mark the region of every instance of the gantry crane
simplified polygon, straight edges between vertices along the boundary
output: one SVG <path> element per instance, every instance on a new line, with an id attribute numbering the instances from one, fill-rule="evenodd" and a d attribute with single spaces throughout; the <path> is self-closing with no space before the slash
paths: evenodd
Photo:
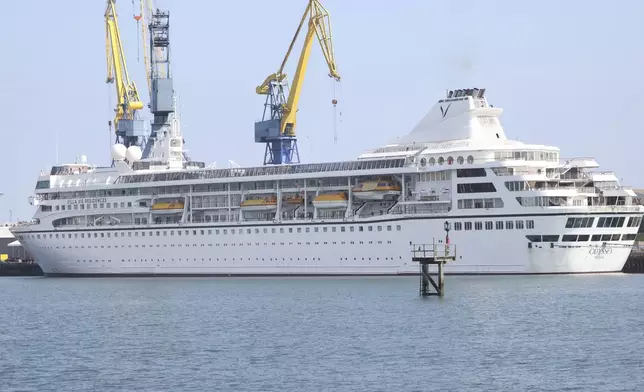
<path id="1" fill-rule="evenodd" d="M 255 122 L 255 143 L 266 143 L 264 164 L 284 164 L 299 163 L 299 154 L 297 149 L 296 130 L 296 115 L 303 82 L 307 67 L 314 35 L 318 38 L 324 56 L 329 69 L 329 76 L 339 81 L 341 76 L 337 73 L 332 43 L 330 20 L 328 13 L 318 0 L 308 0 L 308 4 L 302 17 L 299 25 L 278 71 L 268 76 L 262 84 L 255 89 L 258 94 L 267 95 L 262 122 Z M 291 88 L 287 100 L 283 91 L 287 88 L 286 77 L 284 68 L 299 34 L 305 22 L 309 16 L 307 31 Z"/>
<path id="2" fill-rule="evenodd" d="M 150 136 L 143 152 L 143 158 L 149 157 L 153 147 L 159 138 L 169 135 L 175 121 L 175 99 L 171 69 L 170 20 L 169 11 L 165 10 L 153 9 L 152 0 L 140 0 L 140 14 L 137 18 L 142 19 L 142 29 L 145 65 L 150 99 L 149 107 L 153 117 Z M 189 157 L 183 152 L 183 159 L 188 161 Z M 181 132 L 176 126 L 174 132 Z M 180 144 L 184 143 L 182 135 Z M 149 33 L 149 41 L 146 39 Z"/>
<path id="3" fill-rule="evenodd" d="M 130 81 L 121 40 L 114 0 L 108 0 L 105 14 L 106 32 L 107 83 L 114 83 L 116 87 L 117 103 L 113 125 L 116 135 L 116 142 L 121 143 L 128 147 L 135 145 L 142 146 L 147 135 L 146 123 L 138 114 L 138 110 L 142 109 L 144 105 L 140 99 L 135 83 Z"/>

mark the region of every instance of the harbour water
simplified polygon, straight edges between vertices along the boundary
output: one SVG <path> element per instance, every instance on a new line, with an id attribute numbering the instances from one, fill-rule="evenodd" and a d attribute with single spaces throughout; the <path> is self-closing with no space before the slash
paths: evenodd
<path id="1" fill-rule="evenodd" d="M 419 298 L 419 278 L 219 279 L 204 278 L 80 279 L 13 277 L 0 279 L 0 355 L 2 391 L 424 391 L 644 391 L 644 275 L 613 274 L 569 276 L 446 277 L 446 297 Z"/>

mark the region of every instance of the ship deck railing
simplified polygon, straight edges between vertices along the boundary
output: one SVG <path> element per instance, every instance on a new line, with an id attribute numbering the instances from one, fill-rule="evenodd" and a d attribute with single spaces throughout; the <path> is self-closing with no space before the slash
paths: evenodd
<path id="1" fill-rule="evenodd" d="M 416 262 L 433 264 L 441 262 L 453 261 L 456 257 L 456 244 L 451 244 L 438 243 L 434 244 L 412 244 L 412 261 Z"/>

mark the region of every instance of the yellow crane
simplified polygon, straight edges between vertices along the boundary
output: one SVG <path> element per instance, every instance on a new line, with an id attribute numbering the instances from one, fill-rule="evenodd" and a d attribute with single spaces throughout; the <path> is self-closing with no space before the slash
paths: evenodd
<path id="1" fill-rule="evenodd" d="M 138 118 L 137 111 L 143 108 L 143 104 L 140 98 L 135 83 L 130 80 L 122 44 L 114 0 L 107 0 L 107 5 L 105 13 L 106 35 L 107 83 L 113 83 L 116 87 L 117 103 L 113 124 L 116 135 L 117 143 L 121 143 L 128 147 L 132 145 L 140 145 L 143 143 L 138 139 L 145 137 L 146 133 L 144 121 Z"/>
<path id="2" fill-rule="evenodd" d="M 296 114 L 313 41 L 315 34 L 319 42 L 325 59 L 329 69 L 329 76 L 339 82 L 340 78 L 336 67 L 331 34 L 331 27 L 329 14 L 318 0 L 308 0 L 308 3 L 292 41 L 278 71 L 268 76 L 262 84 L 256 87 L 256 92 L 261 95 L 267 95 L 264 112 L 263 120 L 255 124 L 255 142 L 266 144 L 264 164 L 299 163 L 299 154 L 297 150 L 296 133 Z M 300 32 L 306 21 L 308 16 L 308 27 L 288 98 L 283 95 L 286 87 L 286 76 L 284 69 Z"/>

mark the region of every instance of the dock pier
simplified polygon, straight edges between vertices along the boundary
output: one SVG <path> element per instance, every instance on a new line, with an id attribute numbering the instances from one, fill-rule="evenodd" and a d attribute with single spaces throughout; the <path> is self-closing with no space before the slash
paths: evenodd
<path id="1" fill-rule="evenodd" d="M 456 257 L 456 252 L 455 245 L 445 244 L 439 244 L 435 242 L 432 244 L 413 244 L 412 255 L 412 261 L 420 263 L 420 295 L 424 297 L 427 296 L 444 296 L 444 266 L 446 262 L 455 261 Z M 437 271 L 436 280 L 430 274 L 429 265 L 437 265 Z"/>
<path id="2" fill-rule="evenodd" d="M 456 249 L 455 245 L 449 243 L 449 238 L 450 224 L 446 220 L 444 227 L 446 234 L 444 243 L 437 243 L 435 236 L 431 244 L 411 244 L 412 248 L 412 262 L 418 262 L 420 266 L 420 295 L 424 297 L 429 296 L 444 296 L 444 267 L 445 263 L 456 260 Z M 430 275 L 429 268 L 430 265 L 437 265 L 437 273 L 436 280 Z M 430 289 L 430 285 L 435 290 Z"/>

